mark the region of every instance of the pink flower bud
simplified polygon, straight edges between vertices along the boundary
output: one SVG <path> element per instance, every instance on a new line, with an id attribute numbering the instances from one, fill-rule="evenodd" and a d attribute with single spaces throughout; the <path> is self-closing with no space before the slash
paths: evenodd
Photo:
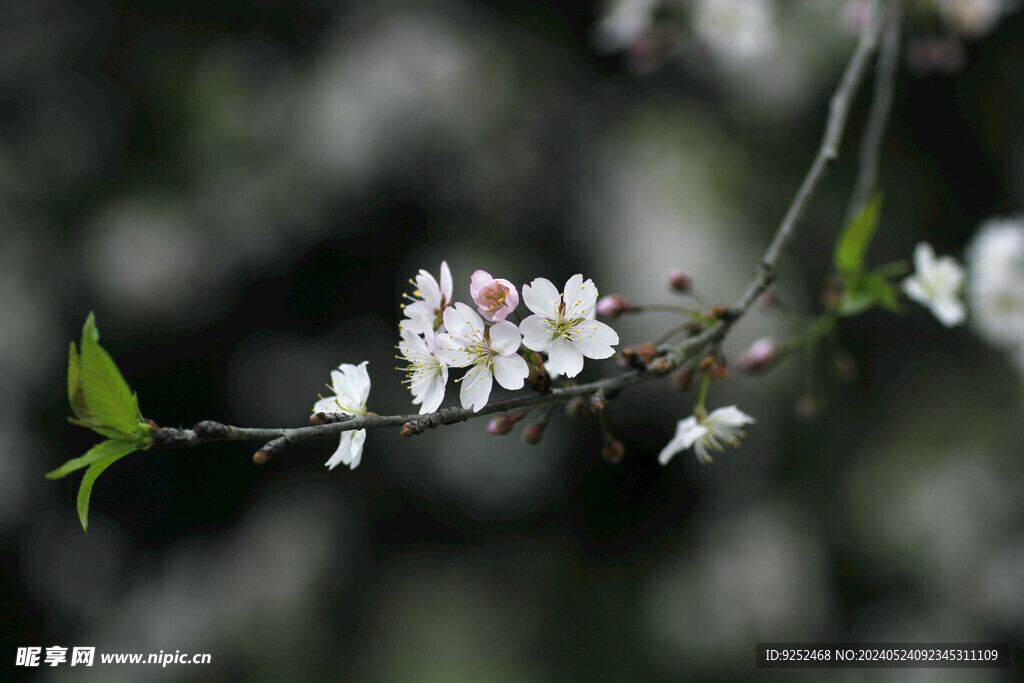
<path id="1" fill-rule="evenodd" d="M 493 435 L 501 435 L 508 434 L 513 428 L 516 422 L 507 415 L 499 415 L 491 420 L 487 427 L 487 433 Z"/>
<path id="2" fill-rule="evenodd" d="M 481 270 L 477 270 L 471 275 L 470 293 L 473 300 L 477 305 L 480 315 L 489 321 L 494 322 L 503 321 L 518 306 L 519 300 L 518 291 L 512 283 L 504 279 L 494 279 L 488 272 Z"/>
<path id="3" fill-rule="evenodd" d="M 628 302 L 620 295 L 616 294 L 601 297 L 597 302 L 596 307 L 597 313 L 610 319 L 615 319 L 624 313 L 634 312 L 639 308 L 635 305 Z"/>
<path id="4" fill-rule="evenodd" d="M 692 276 L 678 269 L 672 269 L 668 272 L 667 279 L 667 284 L 670 289 L 677 292 L 684 293 L 689 292 L 692 286 L 693 282 Z"/>
<path id="5" fill-rule="evenodd" d="M 763 337 L 754 342 L 749 348 L 740 354 L 736 360 L 736 366 L 740 371 L 748 374 L 763 371 L 770 367 L 779 358 L 779 347 L 771 337 Z"/>

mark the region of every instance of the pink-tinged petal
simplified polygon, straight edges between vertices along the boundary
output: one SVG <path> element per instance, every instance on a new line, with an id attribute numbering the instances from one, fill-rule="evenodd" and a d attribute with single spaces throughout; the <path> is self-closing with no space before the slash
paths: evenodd
<path id="1" fill-rule="evenodd" d="M 577 345 L 563 338 L 559 337 L 552 341 L 547 351 L 551 368 L 558 374 L 563 374 L 569 378 L 576 376 L 583 368 L 583 356 Z"/>
<path id="2" fill-rule="evenodd" d="M 506 321 L 502 321 L 495 324 L 491 327 L 489 332 L 491 349 L 501 355 L 508 355 L 514 353 L 519 349 L 521 341 L 521 335 L 518 327 L 513 323 Z"/>
<path id="3" fill-rule="evenodd" d="M 557 317 L 558 307 L 561 302 L 561 295 L 555 286 L 548 280 L 544 278 L 537 278 L 529 285 L 524 285 L 522 295 L 526 306 L 534 313 L 540 316 L 553 319 Z"/>
<path id="4" fill-rule="evenodd" d="M 525 360 L 520 355 L 513 355 L 511 356 L 498 356 L 493 359 L 493 367 L 495 380 L 503 387 L 510 390 L 516 390 L 521 389 L 524 385 L 525 378 L 529 375 L 529 369 Z"/>
<path id="5" fill-rule="evenodd" d="M 452 302 L 453 294 L 453 280 L 451 272 L 446 261 L 442 261 L 440 273 L 440 292 L 446 303 L 450 304 Z"/>
<path id="6" fill-rule="evenodd" d="M 529 349 L 540 352 L 546 351 L 550 346 L 552 339 L 551 329 L 545 319 L 537 315 L 531 315 L 524 320 L 519 326 L 519 330 L 522 335 L 522 343 Z"/>
<path id="7" fill-rule="evenodd" d="M 471 275 L 470 292 L 471 297 L 475 302 L 479 303 L 478 298 L 481 290 L 494 281 L 490 274 L 482 270 L 477 270 Z"/>
<path id="8" fill-rule="evenodd" d="M 506 288 L 507 292 L 505 298 L 505 305 L 494 314 L 494 320 L 505 320 L 517 307 L 519 303 L 519 295 L 517 289 L 510 281 L 503 279 L 497 279 L 496 282 Z"/>
<path id="9" fill-rule="evenodd" d="M 482 369 L 478 366 L 474 366 L 461 380 L 460 395 L 463 408 L 472 408 L 474 412 L 478 411 L 487 403 L 492 386 L 492 375 L 490 371 Z"/>
<path id="10" fill-rule="evenodd" d="M 427 304 L 432 311 L 439 308 L 441 299 L 441 291 L 436 280 L 431 274 L 424 270 L 420 270 L 415 280 L 419 297 Z"/>
<path id="11" fill-rule="evenodd" d="M 597 289 L 591 279 L 584 280 L 582 274 L 575 274 L 566 283 L 563 296 L 566 306 L 565 317 L 569 319 L 584 318 L 593 318 L 595 314 L 596 304 L 598 296 Z"/>
<path id="12" fill-rule="evenodd" d="M 441 362 L 450 367 L 465 367 L 473 362 L 473 358 L 471 354 L 447 333 L 437 334 L 435 341 L 435 345 L 434 354 Z"/>
<path id="13" fill-rule="evenodd" d="M 465 343 L 474 342 L 482 342 L 484 325 L 479 315 L 464 303 L 459 302 L 446 308 L 443 315 L 445 327 L 450 335 L 457 341 Z"/>
<path id="14" fill-rule="evenodd" d="M 612 346 L 619 343 L 619 338 L 616 332 L 607 324 L 594 320 L 588 320 L 573 329 L 572 335 L 579 349 L 586 358 L 597 359 L 609 358 L 614 353 Z"/>

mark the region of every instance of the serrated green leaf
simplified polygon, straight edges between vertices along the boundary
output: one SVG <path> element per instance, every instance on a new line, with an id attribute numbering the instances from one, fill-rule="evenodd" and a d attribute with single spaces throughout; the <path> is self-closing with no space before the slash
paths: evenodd
<path id="1" fill-rule="evenodd" d="M 882 196 L 880 192 L 875 192 L 869 200 L 844 228 L 837 242 L 834 254 L 834 261 L 837 271 L 844 275 L 854 275 L 862 272 L 864 256 L 873 239 L 878 227 Z"/>
<path id="2" fill-rule="evenodd" d="M 122 454 L 123 449 L 128 448 L 128 452 L 138 449 L 138 445 L 132 441 L 111 439 L 98 444 L 86 452 L 83 456 L 69 460 L 60 467 L 46 474 L 47 478 L 52 480 L 61 478 L 77 470 L 88 466 L 95 462 L 115 454 Z"/>
<path id="3" fill-rule="evenodd" d="M 77 499 L 77 510 L 83 530 L 87 533 L 88 511 L 92 488 L 97 478 L 111 465 L 125 456 L 137 450 L 134 444 L 126 442 L 113 442 L 109 441 L 103 443 L 117 443 L 122 449 L 92 463 L 86 471 L 81 483 Z"/>
<path id="4" fill-rule="evenodd" d="M 141 419 L 135 398 L 113 360 L 99 344 L 99 337 L 94 318 L 94 314 L 90 313 L 83 328 L 80 361 L 80 381 L 88 410 L 98 423 L 128 434 L 138 431 Z"/>

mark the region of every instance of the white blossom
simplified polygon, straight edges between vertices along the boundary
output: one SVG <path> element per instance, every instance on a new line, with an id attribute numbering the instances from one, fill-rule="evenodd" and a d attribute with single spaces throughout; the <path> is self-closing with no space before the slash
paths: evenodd
<path id="1" fill-rule="evenodd" d="M 917 244 L 914 255 L 914 260 L 916 272 L 902 281 L 902 289 L 912 299 L 929 308 L 938 320 L 948 327 L 961 324 L 966 316 L 966 310 L 960 297 L 965 277 L 965 270 L 956 260 L 948 256 L 936 258 L 934 251 L 930 245 L 922 242 Z"/>
<path id="2" fill-rule="evenodd" d="M 448 376 L 448 367 L 434 353 L 435 337 L 432 331 L 428 331 L 422 336 L 403 330 L 399 349 L 408 364 L 405 370 L 407 374 L 406 382 L 414 397 L 413 404 L 420 404 L 420 415 L 436 411 L 443 400 Z"/>
<path id="3" fill-rule="evenodd" d="M 342 413 L 352 415 L 365 415 L 367 411 L 366 404 L 370 389 L 370 379 L 366 368 L 367 360 L 358 365 L 342 364 L 337 369 L 331 371 L 331 388 L 335 396 L 320 398 L 313 406 L 313 413 Z M 353 469 L 359 464 L 366 435 L 366 429 L 346 431 L 342 433 L 338 450 L 326 461 L 326 466 L 332 469 L 341 462 Z"/>
<path id="4" fill-rule="evenodd" d="M 955 31 L 970 37 L 978 37 L 992 30 L 1002 16 L 1015 8 L 1016 3 L 1009 0 L 935 0 L 940 14 L 949 27 Z"/>
<path id="5" fill-rule="evenodd" d="M 620 342 L 617 333 L 607 324 L 594 320 L 598 292 L 591 279 L 584 280 L 580 273 L 569 278 L 561 294 L 548 279 L 536 278 L 531 285 L 523 285 L 523 301 L 534 314 L 526 318 L 520 326 L 525 346 L 535 351 L 548 353 L 549 360 L 546 365 L 553 374 L 563 374 L 570 378 L 576 376 L 583 368 L 583 358 L 602 359 L 610 357 L 613 353 L 612 347 Z"/>
<path id="6" fill-rule="evenodd" d="M 440 284 L 429 272 L 421 269 L 415 279 L 410 282 L 417 287 L 410 298 L 414 301 L 404 307 L 405 318 L 400 325 L 400 330 L 421 334 L 441 331 L 444 311 L 452 304 L 453 286 L 452 275 L 447 263 L 443 260 L 440 271 Z"/>
<path id="7" fill-rule="evenodd" d="M 435 343 L 435 354 L 448 365 L 454 367 L 473 366 L 459 381 L 463 384 L 460 393 L 462 407 L 479 411 L 487 403 L 494 379 L 505 389 L 516 390 L 522 388 L 529 373 L 528 364 L 518 353 L 521 341 L 519 329 L 510 321 L 501 321 L 486 329 L 478 313 L 461 301 L 444 310 L 444 323 L 447 333 L 438 334 Z"/>
<path id="8" fill-rule="evenodd" d="M 1004 348 L 1016 348 L 1024 344 L 1024 218 L 998 219 L 986 221 L 966 249 L 966 257 L 969 275 L 967 287 L 967 298 L 972 314 L 972 326 L 984 338 L 991 343 Z"/>
<path id="9" fill-rule="evenodd" d="M 710 452 L 722 452 L 727 445 L 736 447 L 740 445 L 739 439 L 746 435 L 740 428 L 744 425 L 756 422 L 753 418 L 733 406 L 717 409 L 708 415 L 701 417 L 694 415 L 680 421 L 675 435 L 659 454 L 659 462 L 663 465 L 667 464 L 674 455 L 693 446 L 699 461 L 703 463 L 713 462 Z"/>
<path id="10" fill-rule="evenodd" d="M 695 33 L 716 56 L 731 64 L 743 64 L 764 58 L 773 51 L 777 41 L 777 30 L 775 24 L 775 6 L 773 0 L 698 0 L 693 20 Z"/>

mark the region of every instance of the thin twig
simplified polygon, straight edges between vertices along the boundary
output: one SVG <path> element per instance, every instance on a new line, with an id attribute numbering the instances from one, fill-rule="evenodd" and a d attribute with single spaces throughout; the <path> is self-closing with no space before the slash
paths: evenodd
<path id="1" fill-rule="evenodd" d="M 872 100 L 860 146 L 858 174 L 845 215 L 844 223 L 848 223 L 860 211 L 877 185 L 881 149 L 892 107 L 897 79 L 900 47 L 901 17 L 898 7 L 893 6 L 885 18 L 885 27 L 876 68 Z"/>
<path id="2" fill-rule="evenodd" d="M 427 415 L 363 416 L 329 416 L 330 423 L 298 428 L 241 428 L 208 421 L 200 422 L 192 429 L 161 428 L 156 432 L 153 448 L 178 448 L 219 441 L 259 442 L 265 444 L 257 453 L 256 460 L 263 461 L 291 443 L 339 434 L 348 430 L 400 427 L 403 435 L 410 436 L 434 427 L 460 422 L 476 417 L 550 403 L 566 401 L 575 397 L 613 395 L 624 388 L 665 376 L 708 348 L 720 343 L 729 330 L 749 309 L 758 296 L 773 282 L 783 250 L 804 214 L 808 203 L 828 168 L 835 162 L 853 98 L 879 42 L 878 0 L 872 4 L 868 26 L 861 36 L 845 72 L 831 100 L 828 118 L 820 149 L 760 262 L 757 270 L 741 297 L 720 315 L 718 321 L 700 333 L 673 347 L 659 347 L 657 356 L 643 369 L 629 371 L 617 376 L 594 382 L 491 403 L 476 412 L 463 408 L 448 407 Z"/>

